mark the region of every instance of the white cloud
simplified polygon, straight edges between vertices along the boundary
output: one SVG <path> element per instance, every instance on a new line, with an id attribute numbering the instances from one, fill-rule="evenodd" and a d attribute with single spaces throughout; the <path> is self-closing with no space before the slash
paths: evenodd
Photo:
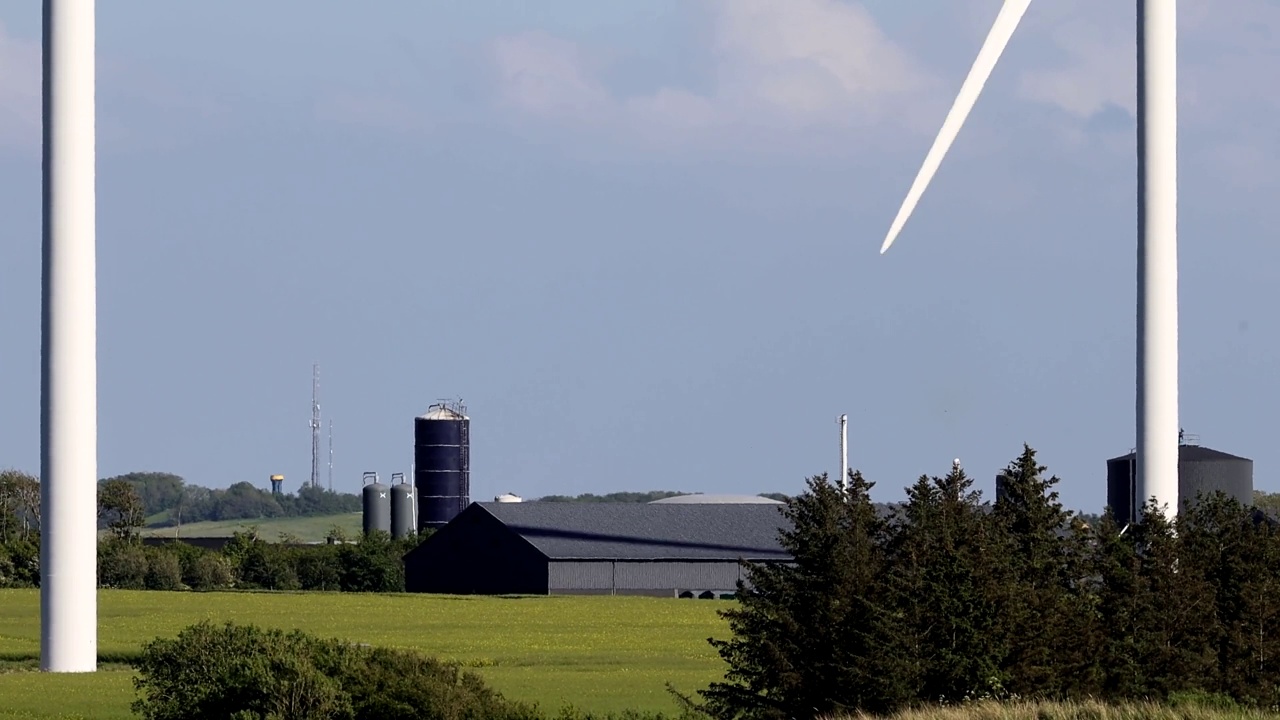
<path id="1" fill-rule="evenodd" d="M 1280 159 L 1280 140 L 1270 131 L 1280 107 L 1280 97 L 1272 90 L 1280 85 L 1280 4 L 1273 0 L 1183 0 L 1179 15 L 1179 121 L 1184 155 L 1195 171 L 1208 170 L 1246 190 L 1260 187 L 1275 160 Z M 1020 75 L 1023 96 L 1055 107 L 1082 122 L 1115 105 L 1136 117 L 1136 18 L 1133 4 L 1102 0 L 1077 0 L 1071 3 L 1040 4 L 1032 27 L 1025 28 L 1047 38 L 1056 59 Z M 1079 121 L 1065 130 L 1079 136 L 1082 126 Z"/>
<path id="2" fill-rule="evenodd" d="M 1055 105 L 1078 119 L 1087 119 L 1113 106 L 1136 115 L 1136 60 L 1133 3 L 1118 3 L 1113 0 L 1076 0 L 1053 8 L 1022 29 L 1020 41 L 1028 44 L 1046 40 L 1066 59 L 1049 67 L 1022 71 L 1019 75 L 1021 93 L 1028 99 Z"/>
<path id="3" fill-rule="evenodd" d="M 623 122 L 632 128 L 668 127 L 698 129 L 736 125 L 786 125 L 794 127 L 853 127 L 900 119 L 930 80 L 910 56 L 888 39 L 862 5 L 836 0 L 707 0 L 713 22 L 711 90 L 700 93 L 688 88 L 667 86 L 647 95 L 621 96 L 608 90 L 585 52 L 573 43 L 538 32 L 507 37 L 494 42 L 493 57 L 500 76 L 500 97 L 507 106 L 535 116 L 585 123 Z"/>
<path id="4" fill-rule="evenodd" d="M 603 86 L 590 71 L 582 53 L 573 43 L 539 32 L 534 32 L 500 39 L 494 43 L 493 53 L 505 101 L 521 110 L 544 116 L 568 115 L 584 119 L 594 117 L 608 108 L 611 99 Z"/>
<path id="5" fill-rule="evenodd" d="M 0 23 L 0 147 L 25 148 L 39 145 L 41 133 L 41 53 L 39 41 L 11 37 Z"/>

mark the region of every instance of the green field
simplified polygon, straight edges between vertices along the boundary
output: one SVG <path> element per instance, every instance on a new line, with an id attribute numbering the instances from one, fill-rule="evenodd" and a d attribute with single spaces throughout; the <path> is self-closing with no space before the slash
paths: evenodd
<path id="1" fill-rule="evenodd" d="M 664 689 L 667 682 L 688 693 L 722 677 L 724 666 L 705 638 L 726 636 L 726 627 L 715 611 L 731 606 L 730 601 L 619 597 L 548 597 L 526 598 L 460 597 L 387 594 L 289 593 L 181 593 L 105 590 L 99 592 L 99 656 L 108 662 L 125 660 L 153 637 L 175 635 L 181 627 L 206 619 L 302 629 L 315 634 L 386 646 L 412 648 L 472 667 L 508 697 L 536 702 L 551 712 L 569 703 L 591 711 L 636 710 L 675 711 L 675 705 Z M 34 664 L 39 654 L 39 593 L 35 590 L 0 590 L 0 718 L 128 718 L 133 693 L 129 668 L 113 664 L 89 676 L 3 670 Z"/>
<path id="2" fill-rule="evenodd" d="M 330 516 L 269 518 L 249 520 L 209 521 L 185 524 L 180 527 L 143 528 L 141 535 L 146 536 L 173 537 L 177 533 L 184 537 L 229 537 L 237 531 L 246 531 L 256 526 L 262 539 L 272 542 L 277 541 L 281 533 L 288 533 L 305 542 L 323 542 L 331 529 L 337 524 L 350 539 L 359 536 L 362 531 L 362 513 L 356 512 Z"/>

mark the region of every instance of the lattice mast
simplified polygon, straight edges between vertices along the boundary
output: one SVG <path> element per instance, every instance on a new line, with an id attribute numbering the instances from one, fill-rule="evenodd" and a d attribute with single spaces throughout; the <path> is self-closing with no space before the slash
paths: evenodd
<path id="1" fill-rule="evenodd" d="M 318 396 L 319 390 L 319 364 L 313 364 L 312 413 L 310 426 L 312 437 L 312 457 L 310 483 L 311 487 L 319 487 L 320 451 L 320 437 L 322 425 L 320 405 Z"/>

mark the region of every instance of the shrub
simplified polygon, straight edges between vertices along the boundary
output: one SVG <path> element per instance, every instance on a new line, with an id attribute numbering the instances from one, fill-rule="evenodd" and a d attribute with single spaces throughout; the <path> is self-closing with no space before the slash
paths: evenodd
<path id="1" fill-rule="evenodd" d="M 154 590 L 177 590 L 182 589 L 182 577 L 179 559 L 174 553 L 162 548 L 153 548 L 146 549 L 147 567 L 145 582 L 147 589 Z"/>
<path id="2" fill-rule="evenodd" d="M 296 719 L 393 720 L 426 717 L 448 720 L 534 720 L 539 717 L 534 706 L 507 700 L 485 685 L 478 676 L 408 651 L 369 648 L 339 641 L 317 638 L 298 631 L 267 630 L 230 623 L 217 627 L 207 621 L 186 628 L 174 639 L 158 639 L 147 644 L 134 664 L 140 675 L 134 680 L 140 696 L 133 704 L 133 711 L 147 720 L 209 719 L 266 720 Z"/>
<path id="3" fill-rule="evenodd" d="M 210 552 L 206 552 L 193 560 L 189 570 L 184 573 L 184 582 L 194 590 L 207 591 L 222 589 L 231 585 L 233 578 L 230 564 L 224 556 Z"/>
<path id="4" fill-rule="evenodd" d="M 127 589 L 143 589 L 147 587 L 147 579 L 149 564 L 147 555 L 143 547 L 132 541 L 112 538 L 99 543 L 98 552 L 98 573 L 100 586 L 108 588 Z"/>

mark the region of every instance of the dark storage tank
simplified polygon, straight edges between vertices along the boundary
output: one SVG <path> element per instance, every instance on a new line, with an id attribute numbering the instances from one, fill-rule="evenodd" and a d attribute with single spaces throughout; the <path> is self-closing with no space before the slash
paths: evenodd
<path id="1" fill-rule="evenodd" d="M 390 491 L 391 497 L 390 511 L 391 515 L 391 533 L 393 537 L 399 539 L 407 537 L 414 532 L 415 527 L 413 486 L 406 481 L 403 474 L 397 473 L 393 478 Z M 399 476 L 400 483 L 395 482 L 396 476 Z"/>
<path id="2" fill-rule="evenodd" d="M 997 474 L 995 481 L 995 491 L 996 501 L 999 502 L 1003 500 L 1006 493 L 1006 484 L 1009 480 L 1009 477 L 1003 472 Z"/>
<path id="3" fill-rule="evenodd" d="M 419 533 L 428 528 L 437 529 L 448 523 L 469 504 L 469 420 L 461 403 L 442 402 L 431 406 L 427 413 L 415 419 L 414 483 L 418 505 L 417 526 Z"/>
<path id="4" fill-rule="evenodd" d="M 1183 507 L 1194 502 L 1199 495 L 1205 496 L 1221 491 L 1246 506 L 1253 504 L 1253 460 L 1193 444 L 1185 443 L 1179 446 L 1179 505 Z M 1135 456 L 1132 452 L 1127 455 L 1107 460 L 1107 502 L 1116 521 L 1122 525 L 1135 521 L 1145 499 L 1137 497 Z"/>
<path id="5" fill-rule="evenodd" d="M 391 532 L 391 511 L 389 493 L 389 488 L 378 481 L 376 473 L 366 472 L 364 476 L 365 481 L 371 481 L 364 484 L 362 492 L 363 498 L 363 531 L 366 536 L 374 531 Z"/>

